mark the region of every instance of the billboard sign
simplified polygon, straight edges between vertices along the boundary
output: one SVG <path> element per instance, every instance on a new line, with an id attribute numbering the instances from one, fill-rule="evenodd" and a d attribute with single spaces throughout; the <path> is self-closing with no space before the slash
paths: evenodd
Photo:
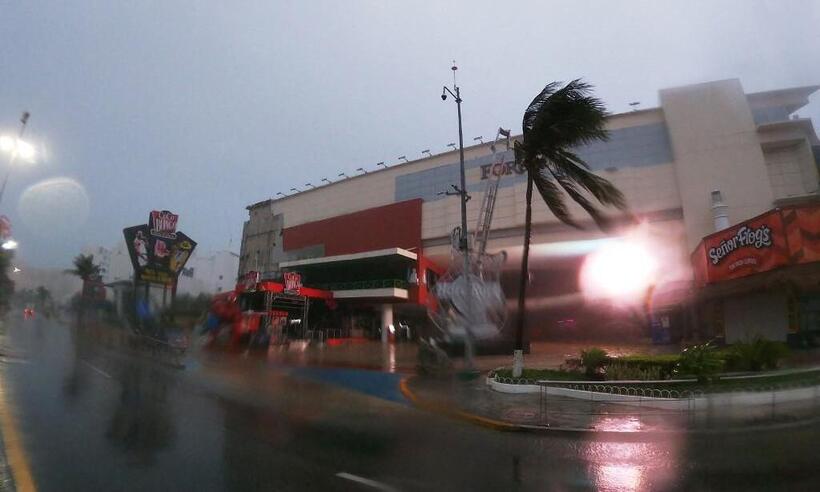
<path id="1" fill-rule="evenodd" d="M 129 227 L 123 230 L 126 244 L 134 271 L 134 276 L 138 281 L 166 285 L 173 285 L 196 247 L 196 243 L 184 233 L 176 231 L 176 224 L 178 216 L 167 211 L 158 212 L 154 211 L 150 215 L 148 224 Z"/>
<path id="2" fill-rule="evenodd" d="M 773 269 L 789 263 L 789 251 L 781 211 L 776 209 L 704 238 L 693 254 L 696 279 L 701 285 L 718 281 L 739 278 Z"/>
<path id="3" fill-rule="evenodd" d="M 176 228 L 178 217 L 178 215 L 166 210 L 161 211 L 152 211 L 149 215 L 149 220 L 148 224 L 150 233 L 153 236 L 171 240 L 176 239 Z"/>

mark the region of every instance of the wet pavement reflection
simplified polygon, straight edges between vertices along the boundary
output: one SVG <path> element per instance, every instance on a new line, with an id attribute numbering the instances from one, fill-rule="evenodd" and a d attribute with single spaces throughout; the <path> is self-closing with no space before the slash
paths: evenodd
<path id="1" fill-rule="evenodd" d="M 95 331 L 68 323 L 44 322 L 40 325 L 11 322 L 0 346 L 11 356 L 0 366 L 7 402 L 15 408 L 36 483 L 43 490 L 368 490 L 370 481 L 388 490 L 770 490 L 775 489 L 810 490 L 820 477 L 815 443 L 820 439 L 820 426 L 747 434 L 648 434 L 638 438 L 615 439 L 589 435 L 501 433 L 417 410 L 402 399 L 396 388 L 403 372 L 411 371 L 413 345 L 351 347 L 337 351 L 296 350 L 261 356 L 219 353 L 192 354 L 184 370 L 174 369 L 147 355 L 99 343 Z M 617 430 L 636 425 L 628 416 L 602 416 L 598 426 Z"/>

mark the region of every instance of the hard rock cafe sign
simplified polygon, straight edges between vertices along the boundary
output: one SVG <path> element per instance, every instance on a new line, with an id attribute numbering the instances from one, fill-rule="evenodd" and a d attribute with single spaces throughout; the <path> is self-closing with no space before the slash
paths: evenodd
<path id="1" fill-rule="evenodd" d="M 196 247 L 196 242 L 180 231 L 176 231 L 178 216 L 166 210 L 150 212 L 148 223 L 127 228 L 123 230 L 135 274 L 135 278 L 139 281 L 167 285 L 173 285 Z"/>

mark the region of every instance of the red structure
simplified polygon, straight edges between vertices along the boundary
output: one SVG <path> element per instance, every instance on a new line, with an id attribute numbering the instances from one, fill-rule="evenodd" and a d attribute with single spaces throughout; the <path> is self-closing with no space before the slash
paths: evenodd
<path id="1" fill-rule="evenodd" d="M 417 251 L 421 248 L 421 223 L 422 199 L 416 199 L 369 209 L 283 229 L 283 247 L 286 252 L 314 245 L 324 245 L 324 256 L 332 256 L 397 247 Z"/>
<path id="2" fill-rule="evenodd" d="M 696 283 L 701 286 L 725 280 L 740 278 L 789 265 L 807 263 L 820 261 L 820 205 L 809 205 L 778 208 L 724 230 L 705 237 L 694 251 L 692 258 Z"/>

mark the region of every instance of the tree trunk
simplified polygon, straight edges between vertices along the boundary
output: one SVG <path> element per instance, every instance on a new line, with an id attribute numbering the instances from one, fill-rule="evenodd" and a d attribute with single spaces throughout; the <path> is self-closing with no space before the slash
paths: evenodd
<path id="1" fill-rule="evenodd" d="M 533 177 L 528 170 L 527 174 L 526 205 L 524 231 L 524 239 L 520 279 L 518 297 L 518 312 L 515 341 L 515 350 L 523 350 L 523 341 L 524 327 L 526 319 L 525 307 L 526 291 L 529 280 L 528 262 L 531 231 L 532 211 Z"/>

